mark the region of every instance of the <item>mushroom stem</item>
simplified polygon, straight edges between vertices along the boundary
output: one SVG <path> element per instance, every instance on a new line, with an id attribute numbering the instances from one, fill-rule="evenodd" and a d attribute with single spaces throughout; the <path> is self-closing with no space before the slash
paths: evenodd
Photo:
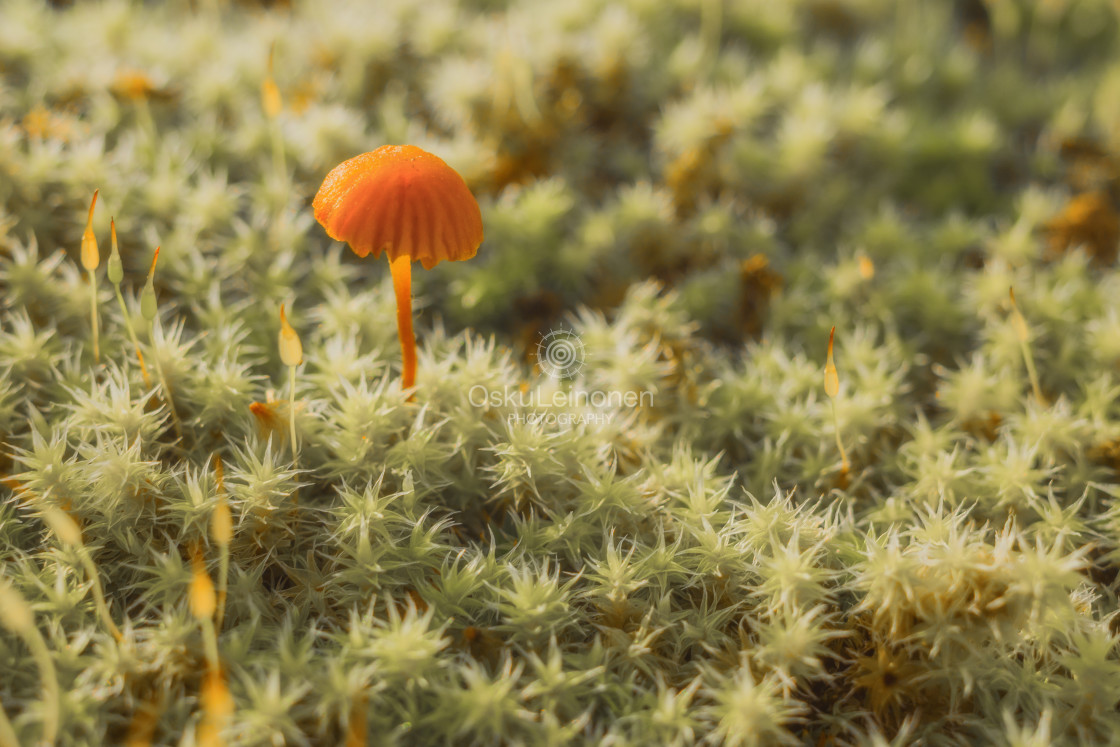
<path id="1" fill-rule="evenodd" d="M 411 310 L 411 258 L 404 253 L 394 259 L 390 259 L 390 266 L 397 303 L 397 315 L 398 331 L 402 352 L 403 367 L 402 372 L 402 389 L 408 389 L 414 386 L 417 362 Z"/>

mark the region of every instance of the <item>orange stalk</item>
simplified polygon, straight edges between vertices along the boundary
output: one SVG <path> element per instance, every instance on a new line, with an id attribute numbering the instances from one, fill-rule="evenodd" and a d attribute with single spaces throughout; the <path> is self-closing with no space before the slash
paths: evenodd
<path id="1" fill-rule="evenodd" d="M 97 289 L 95 272 L 99 265 L 100 259 L 96 238 L 92 226 L 94 211 L 98 196 L 100 190 L 95 190 L 90 205 L 86 224 L 81 241 L 81 263 L 88 273 L 90 282 L 91 294 L 91 321 L 95 362 L 99 362 L 99 324 L 97 308 Z"/>
<path id="2" fill-rule="evenodd" d="M 847 454 L 840 437 L 839 422 L 836 407 L 836 398 L 839 392 L 839 382 L 837 370 L 834 362 L 833 349 L 835 326 L 830 330 L 826 361 L 824 383 L 826 393 L 831 401 L 834 424 L 836 443 L 842 459 L 841 473 L 846 475 L 851 467 Z"/>
<path id="3" fill-rule="evenodd" d="M 417 363 L 415 341 L 412 325 L 411 302 L 411 258 L 405 253 L 394 259 L 390 259 L 390 266 L 397 303 L 397 316 L 398 330 L 402 353 L 403 368 L 402 373 L 402 390 L 414 387 Z"/>

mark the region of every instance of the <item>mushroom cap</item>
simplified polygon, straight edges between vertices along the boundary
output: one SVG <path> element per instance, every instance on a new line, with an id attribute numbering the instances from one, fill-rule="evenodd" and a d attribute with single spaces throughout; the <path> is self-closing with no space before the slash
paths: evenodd
<path id="1" fill-rule="evenodd" d="M 384 250 L 391 260 L 407 255 L 429 269 L 442 260 L 465 260 L 474 257 L 483 239 L 483 228 L 479 206 L 462 177 L 437 156 L 411 145 L 386 145 L 338 164 L 325 178 L 313 202 L 314 215 L 332 239 L 346 241 L 360 258 L 372 253 L 376 258 Z"/>

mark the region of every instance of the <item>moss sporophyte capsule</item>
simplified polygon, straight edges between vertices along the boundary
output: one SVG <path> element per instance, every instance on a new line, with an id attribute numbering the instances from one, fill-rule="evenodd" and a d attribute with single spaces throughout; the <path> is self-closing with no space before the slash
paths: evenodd
<path id="1" fill-rule="evenodd" d="M 141 314 L 146 321 L 151 322 L 156 318 L 157 312 L 157 301 L 154 286 L 154 273 L 159 254 L 160 248 L 156 247 L 152 262 L 140 300 Z"/>
<path id="2" fill-rule="evenodd" d="M 111 283 L 118 287 L 123 280 L 123 264 L 119 252 L 115 224 L 115 219 L 111 219 L 110 225 L 111 231 L 111 252 L 107 264 L 107 276 Z"/>
<path id="3" fill-rule="evenodd" d="M 101 262 L 96 238 L 92 226 L 94 211 L 98 196 L 100 190 L 95 190 L 91 200 L 85 228 L 81 238 L 80 255 L 80 260 L 83 267 L 88 273 L 90 284 L 91 323 L 94 355 L 96 361 L 100 360 L 99 335 L 99 323 L 97 309 L 97 288 L 95 272 Z"/>

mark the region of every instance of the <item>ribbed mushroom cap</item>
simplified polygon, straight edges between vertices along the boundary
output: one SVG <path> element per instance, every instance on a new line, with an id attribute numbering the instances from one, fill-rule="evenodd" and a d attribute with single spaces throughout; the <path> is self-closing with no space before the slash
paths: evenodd
<path id="1" fill-rule="evenodd" d="M 355 253 L 362 257 L 372 253 L 376 258 L 384 250 L 392 261 L 405 254 L 429 269 L 444 260 L 472 259 L 483 239 L 483 230 L 479 206 L 461 176 L 437 156 L 411 145 L 387 145 L 342 162 L 326 176 L 313 202 L 314 216 L 333 239 L 347 242 Z"/>

